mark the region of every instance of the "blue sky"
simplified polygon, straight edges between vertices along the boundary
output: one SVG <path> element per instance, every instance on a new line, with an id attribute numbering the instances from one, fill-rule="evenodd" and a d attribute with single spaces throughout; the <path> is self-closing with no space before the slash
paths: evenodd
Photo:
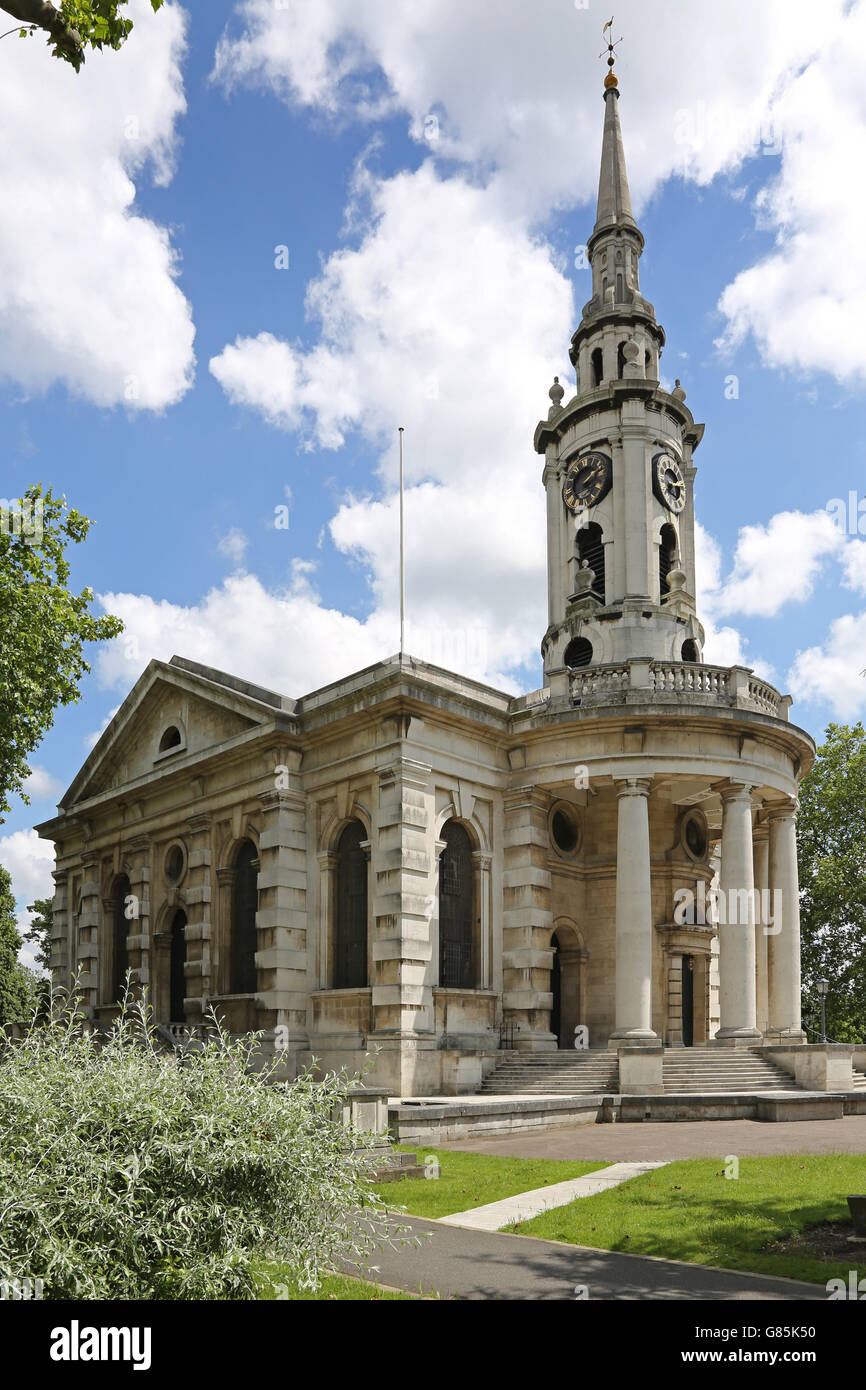
<path id="1" fill-rule="evenodd" d="M 194 0 L 156 15 L 134 0 L 135 32 L 123 52 L 90 59 L 78 79 L 31 39 L 0 44 L 0 111 L 10 137 L 0 159 L 7 195 L 0 226 L 0 365 L 1 495 L 14 496 L 39 478 L 98 523 L 73 559 L 73 579 L 126 621 L 126 635 L 97 654 L 79 706 L 63 710 L 36 756 L 33 806 L 16 806 L 0 831 L 0 860 L 11 869 L 20 905 L 48 887 L 49 860 L 32 835 L 149 659 L 181 653 L 297 695 L 396 651 L 396 425 L 406 424 L 410 651 L 516 690 L 540 684 L 539 642 L 545 628 L 543 492 L 531 438 L 555 371 L 572 382 L 566 351 L 590 282 L 573 261 L 592 228 L 602 121 L 601 11 L 569 0 L 348 4 L 347 0 Z M 861 159 L 866 127 L 866 4 L 767 1 L 765 6 L 622 2 L 617 12 L 622 121 L 635 208 L 646 239 L 640 281 L 667 332 L 663 379 L 680 377 L 706 434 L 698 452 L 697 513 L 704 532 L 701 605 L 711 662 L 752 664 L 796 697 L 793 717 L 819 737 L 829 718 L 857 719 L 866 703 L 866 542 L 836 532 L 825 514 L 829 499 L 865 493 L 862 192 L 842 175 Z M 289 530 L 274 527 L 279 506 L 289 506 Z"/>

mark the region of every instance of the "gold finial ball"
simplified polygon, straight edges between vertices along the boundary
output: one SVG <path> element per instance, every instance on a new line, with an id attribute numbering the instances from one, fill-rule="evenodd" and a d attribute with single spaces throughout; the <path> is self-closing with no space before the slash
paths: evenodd
<path id="1" fill-rule="evenodd" d="M 609 71 L 604 80 L 604 87 L 607 89 L 619 87 L 617 78 L 613 72 Z"/>

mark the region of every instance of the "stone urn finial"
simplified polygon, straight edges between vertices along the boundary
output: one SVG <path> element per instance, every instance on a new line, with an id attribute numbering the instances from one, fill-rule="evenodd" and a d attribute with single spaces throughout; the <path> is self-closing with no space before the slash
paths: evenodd
<path id="1" fill-rule="evenodd" d="M 686 391 L 682 388 L 679 377 L 675 381 L 675 385 L 671 394 L 676 399 L 685 403 L 686 397 Z"/>
<path id="2" fill-rule="evenodd" d="M 551 387 L 548 394 L 552 402 L 549 412 L 549 418 L 551 418 L 561 410 L 562 403 L 565 393 L 564 389 L 560 383 L 558 376 L 555 376 L 553 385 Z"/>

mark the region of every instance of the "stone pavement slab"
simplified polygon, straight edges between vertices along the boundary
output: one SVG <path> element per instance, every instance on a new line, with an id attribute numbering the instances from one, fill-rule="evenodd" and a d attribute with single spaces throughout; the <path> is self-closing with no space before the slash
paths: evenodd
<path id="1" fill-rule="evenodd" d="M 413 1217 L 400 1220 L 422 1239 L 420 1247 L 406 1246 L 378 1251 L 373 1259 L 376 1280 L 392 1287 L 450 1298 L 477 1300 L 529 1300 L 558 1301 L 583 1300 L 743 1300 L 827 1301 L 825 1287 L 648 1257 L 599 1250 L 531 1237 L 464 1229 L 437 1221 Z"/>
<path id="2" fill-rule="evenodd" d="M 531 1190 L 488 1204 L 439 1218 L 440 1223 L 478 1230 L 497 1231 L 510 1224 L 530 1219 L 542 1213 L 584 1197 L 592 1196 L 666 1165 L 662 1160 L 614 1164 L 596 1173 Z"/>
<path id="3" fill-rule="evenodd" d="M 702 1157 L 720 1158 L 733 1153 L 740 1157 L 783 1154 L 866 1153 L 866 1116 L 848 1116 L 842 1119 L 769 1123 L 750 1120 L 597 1124 L 556 1127 L 548 1130 L 481 1137 L 475 1139 L 443 1141 L 435 1147 L 460 1151 L 526 1158 L 623 1161 L 660 1160 L 670 1161 Z"/>

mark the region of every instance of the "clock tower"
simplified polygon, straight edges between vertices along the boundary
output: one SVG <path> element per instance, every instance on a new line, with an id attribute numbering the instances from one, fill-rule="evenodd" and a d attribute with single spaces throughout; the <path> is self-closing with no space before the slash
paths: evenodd
<path id="1" fill-rule="evenodd" d="M 570 670 L 640 658 L 659 661 L 701 662 L 704 634 L 695 612 L 693 454 L 705 428 L 693 420 L 678 380 L 671 393 L 659 386 L 659 361 L 666 338 L 651 303 L 642 296 L 638 266 L 645 241 L 632 213 L 618 108 L 620 100 L 616 75 L 609 71 L 604 90 L 605 112 L 596 222 L 587 247 L 593 289 L 571 343 L 570 359 L 576 371 L 576 392 L 569 401 L 557 377 L 551 389 L 548 419 L 537 426 L 534 446 L 545 458 L 543 481 L 547 495 L 549 623 L 542 644 L 546 685 L 553 691 L 566 689 Z"/>

